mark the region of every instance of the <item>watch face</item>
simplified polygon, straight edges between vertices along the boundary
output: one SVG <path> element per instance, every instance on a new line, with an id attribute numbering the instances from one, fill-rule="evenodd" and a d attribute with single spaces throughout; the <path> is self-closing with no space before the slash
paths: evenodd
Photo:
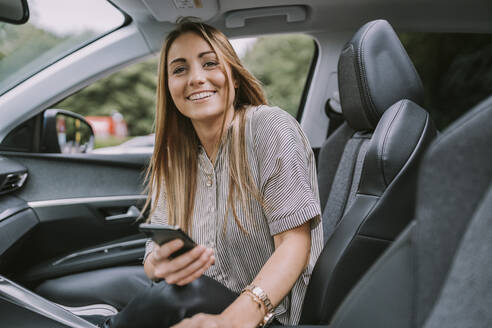
<path id="1" fill-rule="evenodd" d="M 261 295 L 263 291 L 262 292 L 261 288 L 257 287 L 254 287 L 252 290 L 252 292 L 256 294 L 257 295 Z"/>

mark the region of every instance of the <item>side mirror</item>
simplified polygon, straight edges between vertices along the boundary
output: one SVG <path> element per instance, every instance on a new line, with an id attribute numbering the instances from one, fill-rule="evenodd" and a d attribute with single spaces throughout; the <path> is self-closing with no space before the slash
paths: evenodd
<path id="1" fill-rule="evenodd" d="M 0 0 L 0 21 L 15 24 L 23 24 L 27 22 L 29 18 L 29 10 L 27 0 Z"/>
<path id="2" fill-rule="evenodd" d="M 49 109 L 44 112 L 43 123 L 43 134 L 41 148 L 42 152 L 67 154 L 70 153 L 85 153 L 91 151 L 94 146 L 94 133 L 91 126 L 82 116 L 68 111 L 55 109 Z"/>

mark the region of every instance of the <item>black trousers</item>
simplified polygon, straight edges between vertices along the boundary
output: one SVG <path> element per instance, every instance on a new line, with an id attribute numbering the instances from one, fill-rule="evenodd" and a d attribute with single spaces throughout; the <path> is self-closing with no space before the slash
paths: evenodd
<path id="1" fill-rule="evenodd" d="M 120 328 L 141 327 L 158 327 L 162 328 L 171 326 L 179 322 L 185 318 L 190 317 L 198 313 L 219 314 L 236 299 L 239 295 L 213 279 L 203 275 L 202 277 L 185 286 L 168 285 L 165 281 L 154 283 L 135 296 L 121 312 L 114 316 L 106 319 L 102 327 Z"/>

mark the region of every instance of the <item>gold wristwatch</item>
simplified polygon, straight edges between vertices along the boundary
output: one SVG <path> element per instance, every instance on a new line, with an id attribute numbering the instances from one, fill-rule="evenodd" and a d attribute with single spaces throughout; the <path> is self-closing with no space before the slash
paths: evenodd
<path id="1" fill-rule="evenodd" d="M 259 325 L 259 327 L 265 327 L 273 321 L 274 309 L 273 305 L 270 300 L 268 296 L 260 287 L 252 285 L 248 285 L 243 289 L 242 293 L 247 292 L 251 296 L 257 299 L 254 301 L 260 301 L 263 305 L 265 309 L 266 313 L 262 321 Z"/>

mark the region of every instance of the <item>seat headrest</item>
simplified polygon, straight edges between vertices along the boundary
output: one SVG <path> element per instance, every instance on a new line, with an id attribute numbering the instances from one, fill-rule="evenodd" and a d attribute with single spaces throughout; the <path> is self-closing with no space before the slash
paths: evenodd
<path id="1" fill-rule="evenodd" d="M 338 80 L 341 105 L 344 116 L 350 126 L 356 130 L 363 131 L 373 131 L 385 110 L 398 101 L 404 99 L 408 99 L 422 106 L 424 95 L 422 82 L 414 66 L 395 32 L 389 23 L 384 20 L 376 20 L 363 25 L 349 42 L 344 46 L 338 62 Z"/>

